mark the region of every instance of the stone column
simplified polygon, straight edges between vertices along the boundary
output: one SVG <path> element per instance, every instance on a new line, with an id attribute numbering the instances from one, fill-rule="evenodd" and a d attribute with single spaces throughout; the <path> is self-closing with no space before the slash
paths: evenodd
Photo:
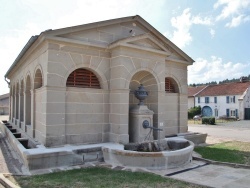
<path id="1" fill-rule="evenodd" d="M 110 129 L 110 141 L 113 142 L 123 143 L 124 144 L 129 142 L 128 125 L 129 127 L 129 93 L 130 91 L 127 85 L 126 86 L 128 76 L 131 74 L 130 71 L 134 71 L 134 66 L 132 61 L 130 61 L 130 58 L 124 58 L 123 53 L 125 52 L 121 49 L 117 48 L 118 49 L 112 49 L 111 55 L 110 72 Z"/>
<path id="2" fill-rule="evenodd" d="M 16 124 L 16 118 L 17 120 L 16 114 L 17 116 L 16 110 L 17 106 L 16 105 L 16 100 L 17 96 L 16 98 L 16 93 L 15 91 L 14 98 L 14 118 L 13 116 L 14 120 L 13 122 L 15 126 Z"/>
<path id="3" fill-rule="evenodd" d="M 34 102 L 35 97 L 35 93 L 33 89 L 30 90 L 31 98 L 31 113 L 30 111 L 31 115 L 31 129 L 33 138 L 35 138 L 35 118 L 34 114 L 35 116 L 35 110 L 34 112 L 35 108 L 35 100 Z"/>
<path id="4" fill-rule="evenodd" d="M 22 90 L 20 94 L 20 121 L 23 122 L 24 120 L 24 91 Z"/>
<path id="5" fill-rule="evenodd" d="M 46 126 L 45 131 L 46 129 L 44 141 L 45 139 L 45 146 L 49 147 L 56 146 L 64 145 L 66 142 L 66 138 L 67 134 L 71 134 L 66 132 L 67 131 L 65 123 L 66 123 L 65 110 L 65 106 L 66 106 L 65 102 L 66 96 L 66 87 L 62 87 L 46 86 L 45 89 L 44 93 L 46 93 L 45 106 L 46 111 L 42 113 L 45 113 L 45 120 L 44 125 Z"/>
<path id="6" fill-rule="evenodd" d="M 188 100 L 187 94 L 184 94 L 180 93 L 178 98 L 179 98 L 178 106 L 179 106 L 178 112 L 179 112 L 178 116 L 179 120 L 179 133 L 183 133 L 188 131 L 187 122 L 187 115 L 188 103 L 187 99 Z"/>
<path id="7" fill-rule="evenodd" d="M 13 102 L 13 94 L 11 94 L 10 99 L 10 105 L 9 103 L 10 111 L 10 116 L 9 120 L 12 122 L 13 122 L 13 118 L 14 112 L 13 107 L 14 109 Z"/>
<path id="8" fill-rule="evenodd" d="M 124 143 L 129 143 L 128 126 L 128 118 L 129 108 L 128 104 L 129 96 L 129 90 L 127 89 L 112 89 L 110 92 L 110 140 L 111 142 Z"/>

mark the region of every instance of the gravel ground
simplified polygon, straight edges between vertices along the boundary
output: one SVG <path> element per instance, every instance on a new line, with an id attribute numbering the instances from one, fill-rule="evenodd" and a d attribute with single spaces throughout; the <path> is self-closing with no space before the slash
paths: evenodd
<path id="1" fill-rule="evenodd" d="M 0 130 L 0 173 L 7 173 L 18 174 L 22 174 L 24 169 L 25 169 L 19 157 L 13 149 L 11 145 L 9 143 L 6 138 Z M 8 120 L 8 116 L 0 116 L 0 121 L 3 120 Z"/>

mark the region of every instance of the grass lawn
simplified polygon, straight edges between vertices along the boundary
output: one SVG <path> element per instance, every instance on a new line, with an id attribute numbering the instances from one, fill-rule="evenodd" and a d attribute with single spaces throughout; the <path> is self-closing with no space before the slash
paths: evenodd
<path id="1" fill-rule="evenodd" d="M 124 187 L 128 188 L 133 187 L 147 187 L 162 188 L 160 187 L 179 188 L 183 187 L 188 188 L 199 188 L 203 186 L 200 186 L 175 180 L 165 177 L 148 173 L 138 172 L 132 172 L 117 170 L 112 170 L 107 168 L 99 167 L 94 167 L 92 168 L 86 168 L 74 170 L 64 171 L 49 174 L 39 175 L 24 177 L 15 177 L 15 181 L 20 187 L 29 188 L 53 188 L 74 188 L 78 188 L 87 187 L 94 188 L 101 187 L 105 188 L 110 187 L 115 188 L 115 187 L 119 188 Z"/>
<path id="2" fill-rule="evenodd" d="M 250 165 L 250 143 L 245 142 L 231 141 L 230 142 L 226 142 L 204 147 L 196 147 L 195 150 L 197 153 L 201 154 L 203 158 L 209 159 L 217 161 L 226 162 L 237 163 L 241 164 Z"/>

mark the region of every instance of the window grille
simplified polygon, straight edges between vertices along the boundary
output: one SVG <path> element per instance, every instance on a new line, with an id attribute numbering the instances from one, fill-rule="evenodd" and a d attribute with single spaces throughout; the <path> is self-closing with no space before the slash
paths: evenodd
<path id="1" fill-rule="evenodd" d="M 171 80 L 169 78 L 165 78 L 165 91 L 168 93 L 175 93 L 175 89 L 173 84 Z"/>
<path id="2" fill-rule="evenodd" d="M 88 88 L 92 88 L 101 89 L 100 84 L 98 79 L 94 73 L 86 69 L 80 68 L 72 72 L 67 79 L 66 87 L 75 87 Z"/>

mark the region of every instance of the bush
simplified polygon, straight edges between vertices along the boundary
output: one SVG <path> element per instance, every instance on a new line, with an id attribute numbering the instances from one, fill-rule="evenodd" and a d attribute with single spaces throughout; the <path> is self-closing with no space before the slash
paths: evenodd
<path id="1" fill-rule="evenodd" d="M 196 107 L 197 106 L 190 108 L 188 111 L 188 119 L 194 119 L 192 118 L 196 115 L 200 115 L 201 113 L 201 107 L 200 106 Z"/>
<path id="2" fill-rule="evenodd" d="M 202 117 L 202 124 L 206 124 L 215 125 L 215 117 Z"/>

